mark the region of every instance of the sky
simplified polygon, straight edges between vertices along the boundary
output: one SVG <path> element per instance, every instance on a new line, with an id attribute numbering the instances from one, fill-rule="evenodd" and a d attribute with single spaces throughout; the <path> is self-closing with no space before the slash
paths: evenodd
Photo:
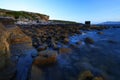
<path id="1" fill-rule="evenodd" d="M 0 8 L 14 10 L 20 11 L 18 10 L 26 11 L 35 12 L 49 15 L 50 17 L 50 19 L 66 20 L 79 22 L 81 23 L 84 23 L 84 21 L 91 21 L 93 23 L 99 23 L 107 21 L 120 21 L 120 0 L 0 0 Z"/>

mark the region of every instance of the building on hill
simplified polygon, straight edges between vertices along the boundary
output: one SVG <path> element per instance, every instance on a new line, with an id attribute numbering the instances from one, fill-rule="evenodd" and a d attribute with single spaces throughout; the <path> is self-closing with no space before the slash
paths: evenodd
<path id="1" fill-rule="evenodd" d="M 91 21 L 85 21 L 85 27 L 90 27 L 91 25 Z"/>

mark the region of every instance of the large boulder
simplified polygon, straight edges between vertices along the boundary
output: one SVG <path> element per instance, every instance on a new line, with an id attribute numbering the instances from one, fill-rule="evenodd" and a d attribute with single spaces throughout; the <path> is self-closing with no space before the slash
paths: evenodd
<path id="1" fill-rule="evenodd" d="M 50 65 L 56 63 L 57 59 L 57 55 L 58 55 L 56 51 L 52 50 L 47 50 L 39 52 L 39 54 L 35 59 L 33 64 L 39 66 L 43 66 Z"/>
<path id="2" fill-rule="evenodd" d="M 71 48 L 60 48 L 59 51 L 60 54 L 71 53 L 72 52 Z"/>

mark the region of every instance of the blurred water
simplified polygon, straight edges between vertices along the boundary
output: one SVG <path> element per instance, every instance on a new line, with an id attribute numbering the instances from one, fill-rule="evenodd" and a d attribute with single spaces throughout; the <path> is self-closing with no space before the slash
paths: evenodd
<path id="1" fill-rule="evenodd" d="M 30 45 L 23 43 L 25 44 L 15 44 L 10 47 L 11 49 L 12 57 L 11 57 L 13 62 L 16 62 L 17 60 L 16 68 L 17 66 L 16 79 L 14 80 L 27 80 L 29 76 L 32 64 L 34 58 L 32 57 L 37 56 L 37 52 L 32 46 L 28 46 Z"/>
<path id="2" fill-rule="evenodd" d="M 43 69 L 45 80 L 78 80 L 78 75 L 79 77 L 80 73 L 86 70 L 88 70 L 92 72 L 95 76 L 101 76 L 107 78 L 104 80 L 120 80 L 120 70 L 119 72 L 120 66 L 120 38 L 119 33 L 120 35 L 120 29 L 108 29 L 106 30 L 102 30 L 103 34 L 97 34 L 98 31 L 82 31 L 85 32 L 81 35 L 77 35 L 73 36 L 70 37 L 70 44 L 73 44 L 77 46 L 77 47 L 68 47 L 72 48 L 73 52 L 70 54 L 59 54 L 58 59 L 58 61 L 56 65 L 49 67 Z M 95 41 L 93 45 L 83 44 L 78 46 L 76 43 L 76 42 L 81 41 L 83 42 L 85 37 L 90 37 Z"/>

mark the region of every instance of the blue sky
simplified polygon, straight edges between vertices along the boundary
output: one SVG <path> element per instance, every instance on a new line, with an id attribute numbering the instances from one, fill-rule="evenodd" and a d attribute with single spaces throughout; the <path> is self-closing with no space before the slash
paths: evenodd
<path id="1" fill-rule="evenodd" d="M 53 19 L 68 20 L 80 22 L 83 22 L 87 20 L 89 20 L 93 22 L 93 23 L 97 23 L 107 21 L 120 21 L 120 0 L 0 0 L 0 8 L 15 10 L 21 10 L 35 12 L 46 14 L 50 16 L 50 19 Z"/>

